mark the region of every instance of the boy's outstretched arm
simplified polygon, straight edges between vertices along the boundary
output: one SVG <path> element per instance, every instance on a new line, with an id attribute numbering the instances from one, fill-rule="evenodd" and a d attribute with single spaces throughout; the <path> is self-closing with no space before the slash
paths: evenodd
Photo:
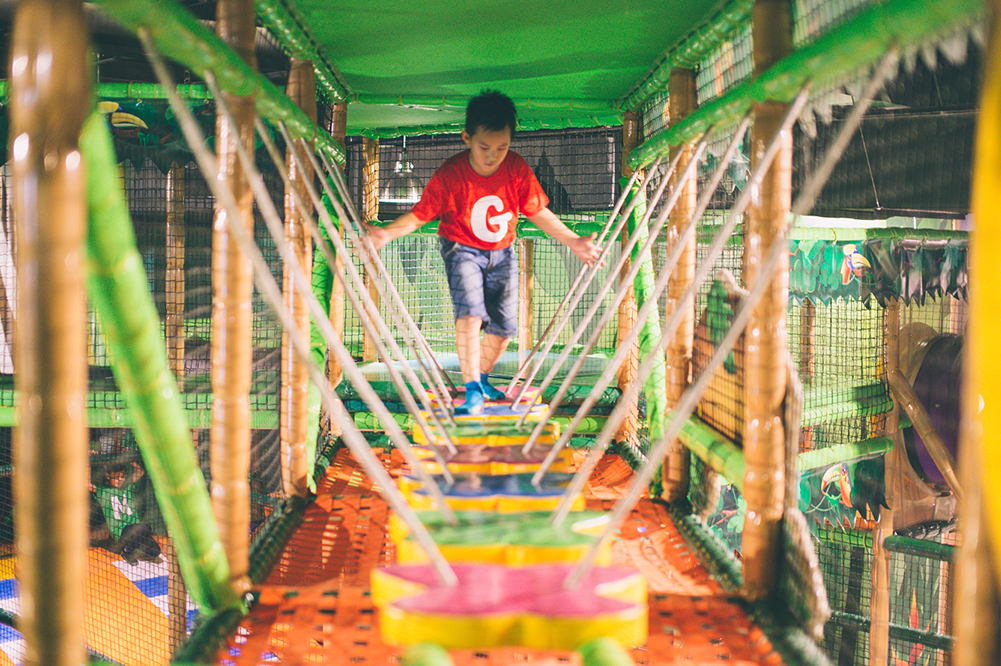
<path id="1" fill-rule="evenodd" d="M 369 223 L 363 223 L 369 238 L 377 251 L 382 247 L 392 240 L 408 234 L 412 232 L 425 223 L 417 218 L 412 212 L 407 212 L 389 224 L 384 227 L 377 226 Z"/>
<path id="2" fill-rule="evenodd" d="M 598 259 L 601 251 L 593 242 L 596 237 L 593 233 L 586 237 L 579 236 L 571 230 L 553 213 L 547 207 L 527 219 L 544 232 L 565 245 L 580 259 L 589 266 Z"/>

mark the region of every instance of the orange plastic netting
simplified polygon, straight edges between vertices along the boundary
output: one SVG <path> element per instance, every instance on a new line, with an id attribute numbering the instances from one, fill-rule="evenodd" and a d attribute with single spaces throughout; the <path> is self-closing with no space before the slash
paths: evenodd
<path id="1" fill-rule="evenodd" d="M 218 663 L 231 665 L 319 663 L 328 664 L 397 664 L 404 649 L 381 643 L 377 615 L 369 596 L 370 569 L 395 560 L 395 548 L 387 536 L 388 507 L 347 451 L 341 450 L 319 485 L 315 502 L 311 504 L 266 583 L 259 588 L 259 600 L 218 655 Z M 613 548 L 614 564 L 635 567 L 647 577 L 649 600 L 649 638 L 646 645 L 630 651 L 636 664 L 683 664 L 776 665 L 783 662 L 761 630 L 745 614 L 740 604 L 715 582 L 680 535 L 667 511 L 659 504 L 643 498 L 622 527 Z M 580 664 L 575 652 L 505 648 L 480 651 L 461 650 L 449 652 L 455 665 L 504 666 L 511 664 Z M 608 510 L 623 490 L 632 471 L 618 456 L 605 456 L 591 477 L 587 493 L 588 508 Z M 385 451 L 381 457 L 395 479 L 400 473 L 403 457 Z"/>

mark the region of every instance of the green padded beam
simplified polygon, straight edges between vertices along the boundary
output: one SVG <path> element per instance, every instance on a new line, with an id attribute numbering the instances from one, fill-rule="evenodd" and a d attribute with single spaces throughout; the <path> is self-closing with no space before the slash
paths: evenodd
<path id="1" fill-rule="evenodd" d="M 914 45 L 945 27 L 956 25 L 984 12 L 982 0 L 889 0 L 871 6 L 853 19 L 781 60 L 756 79 L 742 82 L 725 95 L 709 102 L 684 119 L 634 150 L 629 163 L 634 168 L 645 166 L 672 146 L 693 141 L 712 125 L 723 126 L 737 122 L 750 108 L 752 103 L 767 101 L 791 102 L 807 80 L 817 85 L 843 78 L 852 72 L 875 62 L 893 46 L 904 48 Z"/>
<path id="2" fill-rule="evenodd" d="M 337 103 L 345 100 L 349 92 L 336 75 L 324 56 L 318 51 L 316 43 L 307 32 L 300 17 L 284 0 L 256 0 L 255 5 L 257 15 L 263 24 L 278 40 L 289 55 L 301 60 L 307 60 L 313 63 L 318 88 L 323 91 L 330 102 Z"/>
<path id="3" fill-rule="evenodd" d="M 247 96 L 254 95 L 258 113 L 274 125 L 283 122 L 293 137 L 315 142 L 316 148 L 342 165 L 345 160 L 344 151 L 330 135 L 320 129 L 281 91 L 262 75 L 251 68 L 215 34 L 196 19 L 183 7 L 172 0 L 147 0 L 143 2 L 128 0 L 98 0 L 98 4 L 126 27 L 137 32 L 146 29 L 164 56 L 183 64 L 203 79 L 208 72 L 213 72 L 221 89 L 233 95 Z"/>
<path id="4" fill-rule="evenodd" d="M 112 360 L 115 378 L 133 413 L 136 438 L 167 525 L 192 599 L 210 613 L 242 606 L 229 581 L 229 568 L 213 517 L 209 494 L 198 464 L 181 395 L 167 363 L 159 316 L 148 288 L 142 259 L 138 251 L 105 116 L 96 112 L 89 117 L 79 141 L 87 166 L 89 221 L 86 257 L 89 296 L 99 315 Z"/>

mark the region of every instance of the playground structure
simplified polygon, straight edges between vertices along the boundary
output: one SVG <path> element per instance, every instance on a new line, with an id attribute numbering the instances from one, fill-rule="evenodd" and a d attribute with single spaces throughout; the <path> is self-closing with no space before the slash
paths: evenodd
<path id="1" fill-rule="evenodd" d="M 977 105 L 976 63 L 992 63 L 983 8 L 976 2 L 863 4 L 836 16 L 799 2 L 790 51 L 769 62 L 751 54 L 751 3 L 733 2 L 698 26 L 627 99 L 559 125 L 544 115 L 524 117 L 513 147 L 533 164 L 557 212 L 581 233 L 606 233 L 607 263 L 584 288 L 573 283 L 581 267 L 530 228 L 519 236 L 523 310 L 518 343 L 496 372 L 513 378 L 538 342 L 540 401 L 553 411 L 551 438 L 572 447 L 568 472 L 594 465 L 586 506 L 619 517 L 612 538 L 653 558 L 664 571 L 685 570 L 692 547 L 721 582 L 697 579 L 708 596 L 740 595 L 740 607 L 664 593 L 649 578 L 647 664 L 686 656 L 678 643 L 705 641 L 703 658 L 758 663 L 991 663 L 991 654 L 969 654 L 970 631 L 997 635 L 996 585 L 979 582 L 989 569 L 990 520 L 969 534 L 993 492 L 955 463 L 992 470 L 992 457 L 959 429 L 959 396 L 994 395 L 963 357 L 993 358 L 982 329 L 990 295 L 977 292 L 966 268 L 987 258 L 960 227 L 954 168 L 934 171 L 923 186 L 901 185 L 891 178 L 893 143 L 894 104 L 920 110 L 935 70 L 966 83 L 937 90 L 938 107 Z M 354 253 L 353 222 L 398 214 L 405 204 L 379 203 L 380 183 L 411 162 L 423 177 L 456 148 L 455 126 L 371 127 L 348 137 L 344 91 L 331 93 L 331 72 L 290 33 L 310 28 L 283 4 L 258 9 L 261 22 L 279 38 L 260 47 L 259 62 L 285 67 L 287 98 L 177 4 L 97 3 L 138 38 L 151 63 L 141 94 L 99 79 L 102 116 L 81 101 L 78 119 L 38 125 L 45 142 L 67 130 L 72 149 L 53 166 L 36 152 L 34 112 L 17 104 L 44 82 L 18 77 L 20 59 L 37 56 L 45 30 L 14 30 L 4 214 L 5 393 L 10 472 L 20 489 L 6 498 L 4 541 L 21 590 L 6 619 L 48 663 L 78 662 L 81 647 L 115 663 L 210 661 L 244 663 L 305 659 L 386 662 L 403 651 L 374 636 L 368 577 L 406 549 L 387 535 L 409 509 L 374 493 L 420 467 L 405 459 L 408 445 L 465 437 L 393 371 L 389 358 L 435 359 L 418 380 L 442 404 L 455 377 L 448 305 L 433 235 L 420 233 L 387 246 L 378 271 Z M 100 517 L 86 519 L 82 471 L 121 461 L 143 463 L 143 514 L 164 547 L 164 559 L 131 568 L 101 546 Z M 83 16 L 72 3 L 24 3 L 27 25 L 78 34 Z M 554 658 L 533 644 L 516 651 L 476 644 L 475 634 L 451 658 L 485 663 Z M 61 50 L 62 92 L 88 80 L 84 45 Z M 256 97 L 255 169 L 217 127 L 252 129 L 255 113 L 247 91 Z M 977 234 L 994 220 L 975 186 L 995 173 L 977 164 L 971 209 Z M 432 353 L 414 342 L 393 310 L 394 288 Z M 930 169 L 945 158 L 912 147 L 907 167 Z M 964 405 L 964 424 L 981 423 L 988 438 L 991 414 Z M 230 254 L 220 253 L 218 231 L 237 218 L 253 233 L 229 227 Z M 936 211 L 920 229 L 893 226 L 882 218 L 917 222 L 917 211 Z M 56 590 L 25 613 L 24 590 Z M 996 127 L 978 131 L 978 155 L 989 154 Z M 91 311 L 83 309 L 83 272 L 65 269 L 75 263 L 86 267 Z M 623 658 L 580 651 L 584 663 L 610 663 Z M 970 563 L 957 573 L 951 565 L 960 541 Z M 982 110 L 998 85 L 986 67 Z M 86 394 L 87 415 L 59 409 Z M 880 220 L 844 222 L 850 209 Z M 704 617 L 701 640 L 685 612 Z M 92 590 L 78 593 L 86 561 Z M 554 333 L 546 328 L 564 313 L 569 323 Z M 668 523 L 689 541 L 660 532 Z M 74 153 L 88 165 L 84 184 Z M 629 659 L 644 659 L 635 639 Z"/>

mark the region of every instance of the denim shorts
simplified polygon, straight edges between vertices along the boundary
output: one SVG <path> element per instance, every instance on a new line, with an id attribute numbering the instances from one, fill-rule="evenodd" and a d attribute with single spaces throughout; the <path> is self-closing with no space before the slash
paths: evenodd
<path id="1" fill-rule="evenodd" d="M 507 338 L 515 337 L 517 330 L 518 288 L 518 267 L 513 246 L 498 250 L 483 250 L 440 238 L 440 249 L 449 283 L 455 319 L 470 316 L 483 320 L 483 330 L 488 333 Z"/>

